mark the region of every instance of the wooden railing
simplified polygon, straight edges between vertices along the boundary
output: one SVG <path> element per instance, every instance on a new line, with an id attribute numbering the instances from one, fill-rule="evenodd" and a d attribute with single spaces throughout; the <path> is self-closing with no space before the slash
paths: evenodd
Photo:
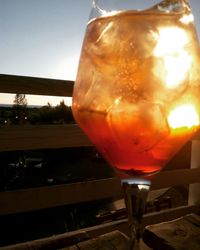
<path id="1" fill-rule="evenodd" d="M 3 215 L 52 207 L 89 201 L 100 199 L 111 198 L 116 199 L 122 197 L 120 181 L 116 178 L 111 178 L 107 179 L 88 181 L 78 183 L 58 185 L 10 191 L 0 192 L 0 215 Z M 79 128 L 77 125 L 41 125 L 33 126 L 29 125 L 23 126 L 0 126 L 0 151 L 26 150 L 50 148 L 83 147 L 92 145 L 88 139 Z M 41 95 L 64 96 L 72 96 L 73 82 L 69 81 L 19 76 L 0 75 L 0 93 L 17 93 Z M 192 168 L 190 169 L 184 169 L 164 171 L 158 174 L 153 181 L 151 189 L 153 190 L 171 186 L 200 183 L 200 168 Z M 175 218 L 190 212 L 199 212 L 199 205 L 191 201 L 190 205 L 157 213 L 146 215 L 144 219 L 144 224 L 148 224 Z M 188 154 L 192 153 L 188 150 Z"/>

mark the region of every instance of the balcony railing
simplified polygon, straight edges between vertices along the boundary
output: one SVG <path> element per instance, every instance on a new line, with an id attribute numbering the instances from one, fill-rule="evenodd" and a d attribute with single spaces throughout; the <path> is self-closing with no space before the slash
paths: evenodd
<path id="1" fill-rule="evenodd" d="M 19 212 L 32 211 L 47 208 L 101 199 L 110 198 L 117 199 L 122 197 L 120 182 L 117 178 L 109 178 L 107 179 L 94 180 L 77 183 L 56 185 L 18 190 L 0 192 L 0 215 L 14 214 Z M 27 150 L 51 148 L 84 147 L 93 145 L 79 128 L 77 125 L 68 124 L 70 125 L 48 125 L 4 126 L 0 127 L 0 151 Z M 191 212 L 199 213 L 199 208 L 200 197 L 197 193 L 198 187 L 200 180 L 200 170 L 197 158 L 199 145 L 198 137 L 195 137 L 192 142 L 192 147 L 188 147 L 187 154 L 191 155 L 191 168 L 183 169 L 178 166 L 171 170 L 160 172 L 153 181 L 151 190 L 154 190 L 166 187 L 190 184 L 191 188 L 189 194 L 189 202 L 187 206 L 183 206 L 145 215 L 143 222 L 145 225 L 159 222 L 177 218 Z M 29 77 L 5 75 L 0 75 L 0 93 L 18 93 L 40 95 L 65 96 L 71 97 L 73 88 L 73 82 L 68 81 Z M 115 222 L 104 225 L 104 231 L 112 229 L 114 227 L 125 227 L 126 220 Z M 187 156 L 182 155 L 183 158 Z"/>

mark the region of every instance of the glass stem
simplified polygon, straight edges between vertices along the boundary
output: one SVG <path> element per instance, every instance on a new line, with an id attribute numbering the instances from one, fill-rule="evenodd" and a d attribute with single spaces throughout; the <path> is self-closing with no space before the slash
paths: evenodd
<path id="1" fill-rule="evenodd" d="M 150 182 L 142 181 L 138 182 L 138 181 L 135 182 L 131 180 L 129 181 L 127 180 L 122 182 L 122 185 L 124 193 L 125 203 L 127 211 L 128 220 L 130 231 L 130 250 L 134 250 L 138 249 L 140 237 L 141 237 L 141 223 L 145 210 L 147 197 L 150 187 Z"/>

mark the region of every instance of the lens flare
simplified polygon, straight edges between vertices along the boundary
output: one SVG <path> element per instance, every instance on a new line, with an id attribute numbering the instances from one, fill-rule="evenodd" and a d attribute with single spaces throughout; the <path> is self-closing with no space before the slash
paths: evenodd
<path id="1" fill-rule="evenodd" d="M 190 128 L 195 127 L 193 126 L 198 126 L 200 123 L 198 114 L 193 105 L 188 104 L 184 104 L 180 106 L 179 106 L 170 112 L 169 116 L 168 117 L 168 123 L 170 127 L 174 129 L 179 128 L 185 127 Z"/>

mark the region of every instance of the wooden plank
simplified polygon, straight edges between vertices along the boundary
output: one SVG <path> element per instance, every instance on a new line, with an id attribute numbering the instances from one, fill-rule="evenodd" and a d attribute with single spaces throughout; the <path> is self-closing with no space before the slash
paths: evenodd
<path id="1" fill-rule="evenodd" d="M 25 242 L 16 244 L 8 245 L 9 246 L 0 247 L 0 250 L 24 250 L 31 249 L 40 250 L 54 249 L 58 249 L 72 245 L 80 242 L 89 239 L 89 236 L 85 231 L 81 230 L 76 230 L 78 231 L 69 232 L 57 235 L 54 235 L 50 237 L 47 237 L 35 240 Z M 74 250 L 78 250 L 78 248 L 71 248 Z"/>
<path id="2" fill-rule="evenodd" d="M 148 225 L 153 224 L 159 223 L 167 221 L 176 219 L 187 214 L 194 213 L 199 214 L 200 211 L 200 207 L 196 205 L 197 206 L 193 205 L 194 206 L 182 206 L 170 209 L 165 210 L 144 215 L 142 223 L 143 228 Z"/>
<path id="3" fill-rule="evenodd" d="M 182 169 L 166 171 L 162 171 L 156 175 L 155 174 L 155 178 L 153 180 L 151 188 L 153 190 L 155 189 L 168 187 L 173 186 L 177 186 L 189 184 L 194 183 L 199 183 L 200 181 L 200 168 L 195 168 L 197 169 Z"/>
<path id="4" fill-rule="evenodd" d="M 200 153 L 199 155 L 200 149 L 200 140 L 198 139 L 192 141 L 191 159 L 191 169 L 200 168 Z M 199 204 L 200 204 L 200 183 L 195 183 L 197 184 L 191 184 L 189 187 L 189 194 L 188 201 L 190 205 Z"/>
<path id="5" fill-rule="evenodd" d="M 12 191 L 0 192 L 0 215 L 27 211 L 31 211 L 46 208 L 64 205 L 90 201 L 104 199 L 109 198 L 118 199 L 122 198 L 121 185 L 119 178 L 108 178 L 110 179 L 105 179 L 69 184 L 50 186 L 41 187 L 39 188 L 27 189 Z M 193 169 L 189 170 L 185 170 L 169 171 L 163 172 L 160 176 L 161 179 L 158 181 L 155 177 L 155 182 L 152 183 L 152 189 L 158 189 L 165 186 L 166 187 L 177 184 L 182 185 L 186 185 L 189 181 L 192 183 L 199 182 L 200 178 L 199 177 L 200 173 L 200 169 Z M 182 179 L 177 183 L 176 179 Z M 172 184 L 172 178 L 174 181 Z M 183 175 L 183 177 L 179 178 Z"/>
<path id="6" fill-rule="evenodd" d="M 1 140 L 0 147 L 0 151 L 28 150 L 36 149 L 53 148 L 75 147 L 84 146 L 90 146 L 92 145 L 88 138 L 81 130 L 77 125 L 73 124 L 67 125 L 38 125 L 30 126 L 32 125 L 16 126 L 2 126 L 0 129 L 0 136 Z"/>
<path id="7" fill-rule="evenodd" d="M 40 95 L 61 96 L 72 96 L 73 86 L 74 81 L 61 80 L 55 79 L 41 78 L 24 76 L 10 75 L 0 74 L 0 93 L 12 93 Z"/>
<path id="8" fill-rule="evenodd" d="M 47 186 L 39 188 L 27 189 L 12 191 L 0 192 L 0 215 L 28 211 L 30 211 L 63 205 L 71 204 L 90 201 L 97 200 L 114 197 L 117 198 L 120 193 L 121 195 L 121 189 L 119 181 L 115 177 L 110 179 L 104 179 L 100 180 L 88 181 L 77 183 L 51 186 Z"/>

